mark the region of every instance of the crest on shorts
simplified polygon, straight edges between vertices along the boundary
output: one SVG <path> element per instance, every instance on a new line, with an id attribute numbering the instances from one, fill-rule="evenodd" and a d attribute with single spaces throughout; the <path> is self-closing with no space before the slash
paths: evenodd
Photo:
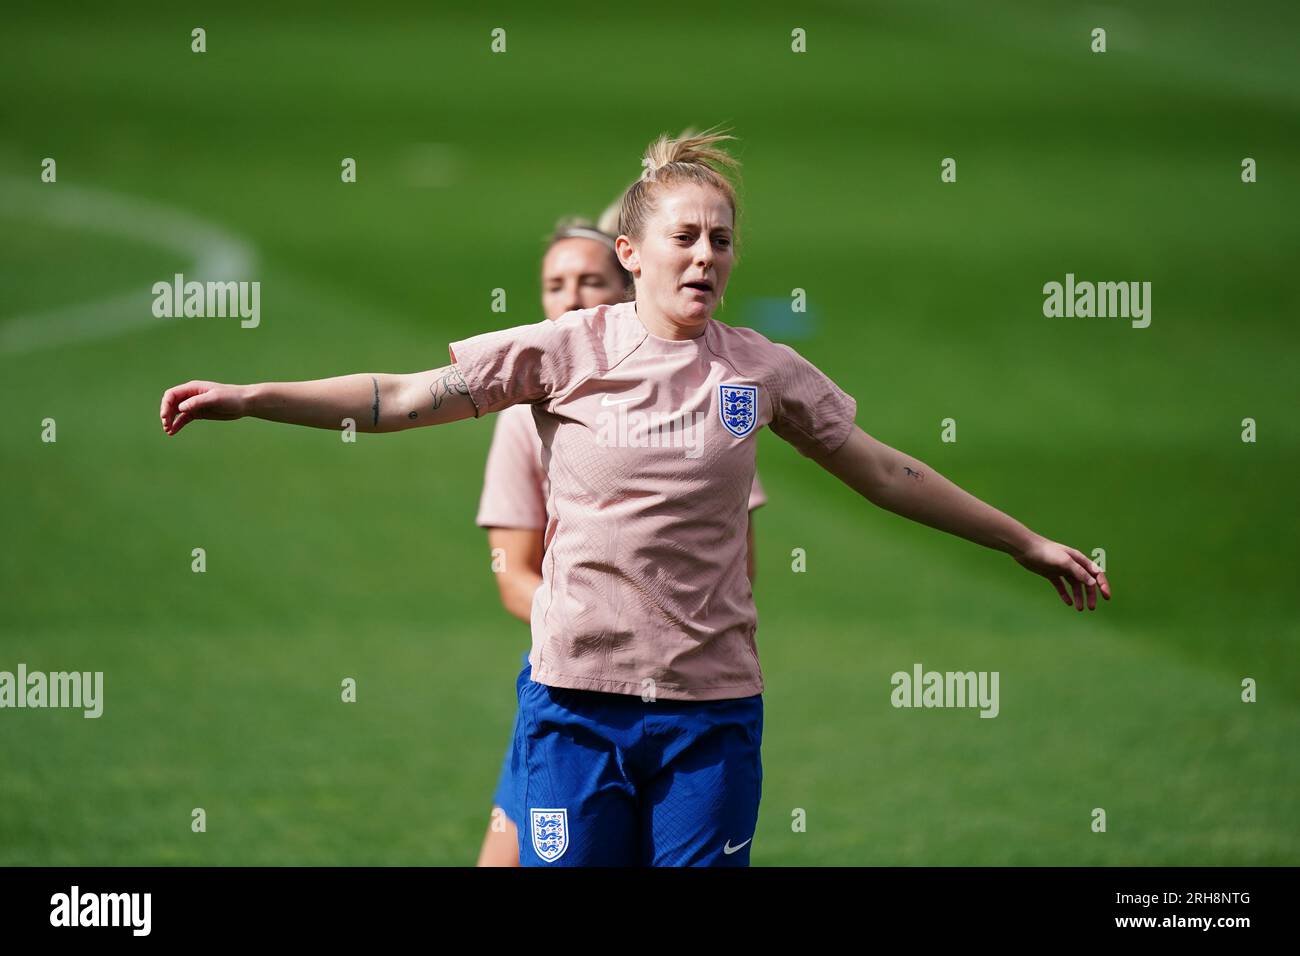
<path id="1" fill-rule="evenodd" d="M 753 432 L 757 419 L 757 386 L 720 384 L 719 389 L 719 415 L 726 430 L 740 439 Z"/>
<path id="2" fill-rule="evenodd" d="M 550 863 L 560 858 L 567 849 L 569 840 L 567 821 L 567 809 L 540 809 L 534 808 L 530 810 L 533 848 L 543 862 Z"/>

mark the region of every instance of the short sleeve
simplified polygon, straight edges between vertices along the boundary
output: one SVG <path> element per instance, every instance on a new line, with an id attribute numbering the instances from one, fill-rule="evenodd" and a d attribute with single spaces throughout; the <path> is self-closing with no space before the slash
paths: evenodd
<path id="1" fill-rule="evenodd" d="M 484 333 L 449 345 L 450 357 L 465 383 L 478 417 L 518 404 L 540 402 L 565 387 L 575 375 L 576 360 L 574 342 L 579 327 L 574 322 L 543 320 L 539 323 Z"/>
<path id="2" fill-rule="evenodd" d="M 752 512 L 767 503 L 767 498 L 758 476 L 755 472 L 748 502 L 748 510 Z"/>
<path id="3" fill-rule="evenodd" d="M 540 443 L 530 409 L 526 407 L 511 407 L 497 416 L 485 470 L 484 483 L 476 523 L 480 527 L 516 528 L 542 530 L 546 525 L 545 476 L 539 460 Z"/>
<path id="4" fill-rule="evenodd" d="M 775 345 L 780 354 L 776 370 L 772 431 L 807 457 L 821 457 L 833 453 L 845 442 L 853 427 L 856 414 L 856 401 L 840 389 L 830 378 L 787 345 Z"/>

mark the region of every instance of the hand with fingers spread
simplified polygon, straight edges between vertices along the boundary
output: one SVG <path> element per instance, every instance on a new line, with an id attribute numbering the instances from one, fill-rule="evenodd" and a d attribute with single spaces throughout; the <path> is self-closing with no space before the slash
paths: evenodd
<path id="1" fill-rule="evenodd" d="M 1110 586 L 1102 569 L 1078 550 L 1037 535 L 1022 551 L 1013 555 L 1018 563 L 1027 569 L 1048 579 L 1066 604 L 1083 611 L 1086 603 L 1087 610 L 1096 610 L 1098 590 L 1107 601 L 1111 598 Z"/>
<path id="2" fill-rule="evenodd" d="M 160 416 L 164 433 L 174 435 L 190 421 L 198 419 L 230 421 L 238 419 L 246 415 L 246 395 L 244 386 L 222 384 L 209 381 L 194 380 L 168 389 L 163 395 L 160 410 Z"/>

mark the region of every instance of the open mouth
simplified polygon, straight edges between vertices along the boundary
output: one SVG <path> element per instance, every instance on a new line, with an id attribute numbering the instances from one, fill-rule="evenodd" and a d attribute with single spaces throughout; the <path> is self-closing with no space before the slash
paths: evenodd
<path id="1" fill-rule="evenodd" d="M 713 292 L 713 286 L 709 281 L 702 280 L 688 282 L 683 284 L 683 287 L 709 293 Z"/>

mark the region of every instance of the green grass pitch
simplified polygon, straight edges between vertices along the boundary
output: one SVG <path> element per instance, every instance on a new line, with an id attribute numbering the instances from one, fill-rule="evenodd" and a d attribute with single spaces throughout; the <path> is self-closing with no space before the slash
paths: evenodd
<path id="1" fill-rule="evenodd" d="M 656 133 L 726 121 L 742 139 L 741 256 L 719 318 L 741 325 L 772 315 L 761 304 L 806 289 L 809 321 L 779 333 L 859 400 L 859 425 L 1051 538 L 1106 553 L 1115 601 L 1080 615 L 1007 558 L 878 511 L 769 433 L 760 437 L 759 467 L 771 501 L 757 516 L 759 643 L 767 682 L 764 791 L 754 864 L 1295 864 L 1300 861 L 1300 626 L 1297 611 L 1297 251 L 1300 247 L 1300 75 L 1292 49 L 1300 19 L 1293 4 L 1125 3 L 1102 9 L 1023 3 L 626 4 L 624 9 L 514 3 L 456 13 L 348 4 L 281 13 L 273 6 L 7 11 L 0 37 L 0 447 L 4 492 L 0 668 L 105 671 L 104 716 L 88 721 L 75 711 L 0 710 L 0 865 L 472 863 L 514 713 L 513 683 L 528 636 L 498 605 L 484 536 L 473 524 L 490 422 L 341 441 L 338 434 L 260 422 L 198 423 L 167 440 L 155 413 L 163 389 L 194 377 L 244 383 L 438 367 L 452 338 L 540 318 L 536 285 L 541 238 L 560 214 L 596 212 L 639 172 L 640 150 Z M 227 319 L 155 320 L 42 345 L 31 321 L 147 288 L 194 264 L 194 241 L 43 212 L 61 189 L 181 211 L 246 247 L 263 294 L 258 329 Z M 913 666 L 1001 672 L 1001 715 L 892 709 L 889 676 Z M 1152 282 L 1152 323 L 1043 317 L 1042 285 L 1065 277 Z M 489 311 L 492 289 L 507 289 L 507 315 Z M 340 183 L 342 158 L 357 159 L 357 183 Z M 39 183 L 43 158 L 57 160 L 57 183 Z M 357 703 L 340 702 L 342 678 L 357 679 Z M 940 183 L 942 158 L 957 159 L 957 182 Z M 193 27 L 207 30 L 207 53 L 190 52 Z M 1096 26 L 1108 28 L 1107 52 L 1089 50 Z M 1257 160 L 1258 182 L 1241 182 L 1242 158 Z M 507 29 L 506 53 L 489 50 L 494 27 Z M 1244 677 L 1258 682 L 1258 702 L 1240 701 Z M 190 572 L 194 547 L 206 549 L 207 573 Z M 194 807 L 206 809 L 207 833 L 190 831 Z M 791 52 L 792 29 L 807 31 L 807 53 Z M 956 419 L 957 442 L 940 441 L 942 419 Z M 1091 832 L 1094 807 L 1106 809 L 1107 833 Z M 57 421 L 57 443 L 40 441 L 44 418 Z M 1240 440 L 1245 417 L 1257 421 L 1257 442 Z M 807 572 L 791 571 L 793 549 L 806 549 Z"/>

